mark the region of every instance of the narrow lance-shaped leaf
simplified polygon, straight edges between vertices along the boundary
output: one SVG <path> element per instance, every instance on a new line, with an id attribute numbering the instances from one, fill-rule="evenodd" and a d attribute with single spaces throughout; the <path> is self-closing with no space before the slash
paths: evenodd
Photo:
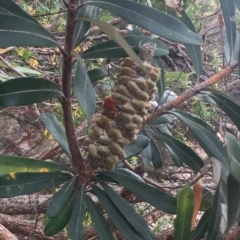
<path id="1" fill-rule="evenodd" d="M 232 65 L 236 64 L 238 61 L 238 55 L 240 42 L 239 39 L 239 35 L 237 31 L 236 33 L 236 38 L 235 43 L 233 48 L 233 52 L 231 52 L 231 50 L 229 46 L 228 38 L 227 33 L 226 27 L 225 25 L 222 29 L 222 38 L 225 56 L 226 58 L 226 63 L 230 63 Z"/>
<path id="2" fill-rule="evenodd" d="M 150 140 L 149 138 L 142 135 L 138 135 L 136 140 L 131 143 L 131 144 L 124 148 L 124 151 L 126 155 L 126 159 L 127 158 L 131 157 L 139 153 L 144 150 L 147 146 L 149 144 Z"/>
<path id="3" fill-rule="evenodd" d="M 190 238 L 190 240 L 198 240 L 202 239 L 202 235 L 203 237 L 204 235 L 207 231 L 209 223 L 209 220 L 212 208 L 210 206 L 204 213 L 201 218 L 196 228 Z"/>
<path id="4" fill-rule="evenodd" d="M 75 46 L 77 46 L 83 39 L 89 30 L 91 26 L 91 24 L 90 22 L 82 21 L 78 21 L 75 26 Z M 85 17 L 88 18 L 96 19 L 99 14 L 99 10 L 101 10 L 97 7 L 91 6 L 82 6 L 79 11 L 78 14 L 77 18 Z M 84 3 L 84 1 L 80 2 L 83 3 Z"/>
<path id="5" fill-rule="evenodd" d="M 0 32 L 1 36 L 0 41 L 0 47 L 5 48 L 11 46 L 40 46 L 53 47 L 57 47 L 61 48 L 61 45 L 57 41 L 54 36 L 39 24 L 37 23 L 15 15 L 9 14 L 0 13 Z"/>
<path id="6" fill-rule="evenodd" d="M 212 207 L 211 213 L 209 218 L 209 222 L 207 234 L 207 240 L 212 240 L 217 238 L 219 230 L 222 214 L 221 207 L 221 203 L 220 199 L 219 188 L 220 184 L 219 184 L 215 193 L 215 194 Z"/>
<path id="7" fill-rule="evenodd" d="M 191 231 L 191 223 L 194 206 L 193 203 L 193 199 L 194 197 L 193 192 L 191 188 L 187 186 L 185 186 L 180 192 L 178 195 L 177 202 L 177 210 L 176 215 L 174 236 L 174 240 L 184 240 L 189 239 Z"/>
<path id="8" fill-rule="evenodd" d="M 114 235 L 113 237 L 112 231 L 109 226 L 106 220 L 99 209 L 93 201 L 87 196 L 86 201 L 88 210 L 91 216 L 91 220 L 92 220 L 94 224 L 94 228 L 95 228 L 97 233 L 100 240 L 107 240 L 105 239 L 111 240 L 115 240 Z"/>
<path id="9" fill-rule="evenodd" d="M 159 104 L 162 97 L 164 93 L 165 89 L 165 73 L 161 58 L 159 57 L 154 57 L 153 60 L 154 64 L 155 62 L 161 70 L 161 73 L 160 78 L 157 82 L 158 94 L 158 104 Z"/>
<path id="10" fill-rule="evenodd" d="M 68 235 L 69 239 L 74 240 L 84 239 L 84 235 L 85 229 L 84 223 L 86 212 L 86 202 L 85 187 L 83 186 L 81 186 L 77 193 L 75 202 L 73 210 L 69 223 Z"/>
<path id="11" fill-rule="evenodd" d="M 228 41 L 230 50 L 230 56 L 232 56 L 233 51 L 235 43 L 236 37 L 236 23 L 234 17 L 235 19 L 235 10 L 234 1 L 232 0 L 219 0 L 219 2 L 220 2 L 226 28 Z"/>
<path id="12" fill-rule="evenodd" d="M 44 230 L 44 234 L 47 236 L 52 236 L 60 232 L 68 223 L 72 213 L 74 204 L 75 202 L 76 192 L 73 190 L 71 194 L 65 204 L 56 216 L 52 218 L 49 218 Z"/>
<path id="13" fill-rule="evenodd" d="M 153 165 L 157 170 L 157 168 L 161 168 L 163 163 L 163 159 L 160 151 L 155 141 L 151 138 L 150 143 L 150 144 L 152 151 L 152 156 L 151 160 L 153 164 Z"/>
<path id="14" fill-rule="evenodd" d="M 176 211 L 176 198 L 173 197 L 167 193 L 149 185 L 141 181 L 135 179 L 126 175 L 116 171 L 112 172 L 108 172 L 107 171 L 100 173 L 107 176 L 118 182 L 140 197 L 147 202 L 165 212 L 170 214 L 174 214 Z"/>
<path id="15" fill-rule="evenodd" d="M 66 203 L 70 196 L 72 192 L 76 177 L 77 176 L 75 176 L 64 184 L 54 195 L 49 203 L 47 210 L 47 213 L 48 217 L 55 217 Z"/>
<path id="16" fill-rule="evenodd" d="M 220 161 L 224 166 L 228 168 L 228 155 L 226 150 L 218 139 L 216 135 L 209 125 L 207 123 L 200 119 L 192 116 L 188 114 L 180 112 L 171 112 L 171 114 L 175 116 L 187 125 L 200 145 L 209 156 L 210 157 L 214 157 Z"/>
<path id="17" fill-rule="evenodd" d="M 130 22 L 146 29 L 151 32 L 155 34 L 171 40 L 185 43 L 201 45 L 202 41 L 201 37 L 191 31 L 183 24 L 178 20 L 160 11 L 150 7 L 132 1 L 122 0 L 121 1 L 117 0 L 86 0 L 86 4 L 97 6 L 106 10 L 123 18 Z"/>
<path id="18" fill-rule="evenodd" d="M 239 157 L 240 151 L 240 146 L 239 144 L 233 136 L 228 133 L 226 133 L 225 137 L 226 145 L 228 152 L 230 160 L 230 171 L 231 173 L 238 182 L 240 183 L 240 178 L 239 174 L 240 168 L 240 161 Z"/>
<path id="19" fill-rule="evenodd" d="M 159 138 L 170 147 L 181 160 L 183 162 L 196 172 L 200 171 L 200 170 L 204 165 L 204 164 L 201 158 L 190 148 L 188 146 L 177 140 L 171 136 L 158 130 L 154 130 L 153 132 L 151 129 L 151 133 L 155 135 L 155 136 Z"/>
<path id="20" fill-rule="evenodd" d="M 52 82 L 45 79 L 39 78 L 25 77 L 27 78 L 21 78 L 11 79 L 5 82 L 0 83 L 0 106 L 22 106 L 31 104 L 35 103 L 39 103 L 50 99 L 59 97 L 63 96 L 60 87 L 56 84 Z"/>
<path id="21" fill-rule="evenodd" d="M 35 19 L 26 12 L 19 7 L 14 1 L 10 0 L 1 0 L 0 3 L 0 13 L 10 14 L 18 16 L 34 22 L 38 23 Z"/>
<path id="22" fill-rule="evenodd" d="M 202 64 L 201 53 L 201 49 L 199 45 L 187 44 L 186 43 L 184 44 L 191 59 L 195 70 L 196 72 L 197 78 L 199 78 L 202 70 Z M 191 20 L 184 10 L 180 11 L 177 15 L 175 10 L 174 10 L 170 12 L 189 28 L 189 29 L 195 33 L 196 33 L 195 27 L 194 26 Z"/>
<path id="23" fill-rule="evenodd" d="M 68 169 L 64 166 L 57 163 L 46 161 L 38 160 L 27 158 L 15 156 L 1 155 L 0 156 L 0 174 L 14 173 L 25 172 L 50 172 L 66 170 Z"/>
<path id="24" fill-rule="evenodd" d="M 127 177 L 135 179 L 139 181 L 144 182 L 144 181 L 139 175 L 132 171 L 128 169 L 122 168 L 117 168 L 112 172 L 120 173 L 122 175 L 126 175 Z M 118 182 L 109 177 L 108 177 L 100 172 L 101 173 L 97 174 L 97 177 L 101 179 L 106 182 L 111 182 L 118 183 Z"/>
<path id="25" fill-rule="evenodd" d="M 228 205 L 227 212 L 228 210 L 227 217 L 227 227 L 225 231 L 227 233 L 233 226 L 237 221 L 240 215 L 240 183 L 230 174 L 228 178 L 227 184 L 228 198 Z"/>
<path id="26" fill-rule="evenodd" d="M 42 172 L 44 173 L 12 173 L 8 174 L 0 175 L 0 198 L 14 197 L 16 196 L 30 194 L 44 190 L 54 187 L 55 187 L 67 181 L 72 177 L 71 175 L 59 172 L 54 172 L 46 173 Z"/>
<path id="27" fill-rule="evenodd" d="M 88 21 L 96 25 L 112 39 L 125 50 L 129 57 L 130 56 L 133 60 L 133 61 L 139 65 L 145 72 L 147 75 L 148 73 L 148 72 L 145 68 L 142 62 L 126 41 L 121 35 L 112 25 L 96 20 L 85 18 L 80 18 L 81 20 Z"/>
<path id="28" fill-rule="evenodd" d="M 79 104 L 86 115 L 89 124 L 92 118 L 92 117 L 95 112 L 96 100 L 95 92 L 93 88 L 85 67 L 81 59 L 82 58 L 78 58 L 77 67 L 74 79 L 73 86 L 73 90 L 74 94 L 77 99 Z"/>
<path id="29" fill-rule="evenodd" d="M 142 215 L 137 214 L 134 209 L 130 206 L 128 202 L 118 194 L 110 187 L 100 179 L 96 179 L 102 186 L 105 192 L 114 204 L 122 214 L 129 223 L 138 233 L 141 236 L 146 240 L 150 240 L 155 239 L 154 235 L 151 231 L 148 225 L 145 220 L 140 216 Z"/>
<path id="30" fill-rule="evenodd" d="M 240 129 L 240 103 L 233 98 L 219 91 L 212 89 L 204 89 L 200 92 L 212 98 L 215 102 L 227 115 L 233 122 L 237 127 L 239 131 Z"/>
<path id="31" fill-rule="evenodd" d="M 126 239 L 143 240 L 143 238 L 139 236 L 137 232 L 135 230 L 128 222 L 114 204 L 109 198 L 107 194 L 96 186 L 93 186 L 93 192 L 98 198 L 101 204 L 111 219 L 114 225 L 115 225 L 125 238 Z"/>
<path id="32" fill-rule="evenodd" d="M 98 68 L 94 68 L 96 69 L 89 70 L 87 73 L 91 82 L 92 83 L 97 82 L 95 81 L 101 80 L 109 75 L 108 74 L 108 73 L 102 69 Z"/>
<path id="33" fill-rule="evenodd" d="M 86 59 L 91 58 L 115 58 L 126 57 L 128 56 L 126 51 L 119 45 L 115 41 L 111 40 L 97 44 L 89 48 L 84 52 L 82 54 L 82 58 Z M 149 42 L 153 43 L 156 47 L 156 48 L 154 52 L 154 57 L 162 56 L 168 54 L 168 47 L 162 42 L 156 39 L 153 39 L 149 37 L 136 35 L 132 35 L 124 37 L 124 39 L 129 45 L 133 50 L 134 52 L 138 54 L 141 45 L 147 42 Z"/>
<path id="34" fill-rule="evenodd" d="M 238 10 L 240 10 L 240 0 L 234 0 L 236 7 L 237 5 Z"/>
<path id="35" fill-rule="evenodd" d="M 45 126 L 49 131 L 52 135 L 53 137 L 59 144 L 63 149 L 70 159 L 71 159 L 71 155 L 68 144 L 66 135 L 65 130 L 61 124 L 59 122 L 53 113 L 44 113 L 40 115 L 40 117 L 43 122 Z"/>

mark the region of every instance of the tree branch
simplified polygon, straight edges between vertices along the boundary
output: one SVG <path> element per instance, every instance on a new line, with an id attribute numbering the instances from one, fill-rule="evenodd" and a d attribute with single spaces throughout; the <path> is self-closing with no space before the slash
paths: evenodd
<path id="1" fill-rule="evenodd" d="M 72 58 L 73 60 L 72 54 L 74 47 L 74 43 L 75 41 L 74 36 L 75 32 L 74 23 L 77 17 L 77 11 L 79 4 L 79 0 L 70 0 L 68 6 L 67 4 L 68 9 L 65 40 L 65 45 L 64 49 L 66 53 L 63 57 L 63 61 L 62 84 L 62 88 L 65 98 L 62 98 L 61 101 L 63 109 L 64 120 L 67 138 L 69 147 L 72 157 L 73 164 L 76 172 L 79 173 L 84 173 L 84 169 L 85 167 L 84 163 L 85 161 L 81 153 L 78 145 L 77 138 L 75 132 L 73 119 L 72 114 L 71 100 L 72 90 L 71 85 L 72 87 Z"/>
<path id="2" fill-rule="evenodd" d="M 229 76 L 230 76 L 233 71 L 234 67 L 236 67 L 237 64 L 235 64 L 235 65 L 227 67 L 207 80 L 197 85 L 188 91 L 187 91 L 176 98 L 172 101 L 169 102 L 165 104 L 161 107 L 155 112 L 148 117 L 145 123 L 146 124 L 162 115 L 163 113 L 168 111 L 178 106 L 187 100 L 194 96 L 198 94 L 198 93 L 201 89 L 206 88 L 224 79 Z"/>

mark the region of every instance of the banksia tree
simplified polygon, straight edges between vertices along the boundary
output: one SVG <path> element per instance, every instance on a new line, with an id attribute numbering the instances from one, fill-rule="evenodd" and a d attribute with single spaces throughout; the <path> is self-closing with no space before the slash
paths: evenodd
<path id="1" fill-rule="evenodd" d="M 88 159 L 90 162 L 92 170 L 99 168 L 109 170 L 113 170 L 117 162 L 125 158 L 124 149 L 129 143 L 136 139 L 138 133 L 147 117 L 148 111 L 151 106 L 150 100 L 152 100 L 157 90 L 156 84 L 160 76 L 160 71 L 158 67 L 152 65 L 151 62 L 154 52 L 155 46 L 151 43 L 145 43 L 140 48 L 139 56 L 144 63 L 145 70 L 143 69 L 136 64 L 134 62 L 130 57 L 123 59 L 117 78 L 113 86 L 111 95 L 105 98 L 102 111 L 96 115 L 91 125 L 91 128 L 84 142 L 88 149 Z"/>
<path id="2" fill-rule="evenodd" d="M 54 162 L 37 160 L 23 157 L 0 155 L 0 199 L 31 194 L 60 186 L 49 203 L 47 211 L 48 222 L 45 227 L 45 234 L 49 236 L 55 235 L 68 225 L 68 239 L 81 240 L 85 238 L 86 215 L 87 211 L 100 240 L 135 239 L 153 240 L 157 238 L 145 220 L 128 202 L 137 203 L 126 196 L 130 193 L 135 194 L 137 198 L 148 203 L 151 208 L 155 207 L 166 213 L 177 214 L 174 235 L 175 240 L 201 239 L 206 233 L 206 239 L 219 239 L 219 228 L 221 220 L 221 201 L 228 206 L 228 221 L 224 235 L 236 224 L 240 216 L 240 195 L 239 158 L 240 146 L 232 136 L 226 135 L 226 145 L 222 144 L 212 128 L 204 121 L 186 112 L 170 111 L 199 93 L 207 96 L 207 101 L 216 104 L 219 109 L 225 112 L 240 131 L 239 103 L 219 91 L 207 88 L 230 75 L 236 65 L 231 64 L 238 61 L 236 54 L 239 50 L 234 12 L 234 7 L 239 1 L 219 1 L 223 11 L 224 21 L 231 31 L 226 31 L 227 41 L 224 40 L 231 65 L 215 75 L 168 102 L 164 99 L 172 90 L 164 89 L 164 78 L 160 79 L 160 69 L 152 63 L 152 59 L 161 66 L 161 56 L 168 54 L 168 46 L 159 39 L 165 38 L 170 41 L 183 43 L 191 58 L 197 78 L 200 77 L 202 65 L 201 60 L 201 51 L 202 39 L 195 31 L 194 26 L 181 5 L 166 0 L 170 12 L 174 17 L 151 7 L 130 0 L 63 0 L 67 14 L 64 46 L 36 20 L 25 12 L 12 0 L 0 0 L 0 49 L 16 46 L 32 46 L 58 48 L 62 58 L 60 70 L 61 86 L 52 81 L 42 78 L 25 77 L 3 80 L 0 84 L 0 107 L 15 106 L 23 106 L 57 98 L 62 105 L 64 126 L 57 119 L 53 113 L 43 113 L 39 116 L 45 126 L 62 148 L 72 163 L 71 167 Z M 172 119 L 169 115 L 173 115 L 187 126 L 208 156 L 216 159 L 221 166 L 217 168 L 221 177 L 214 197 L 202 193 L 201 186 L 192 191 L 190 187 L 184 187 L 177 198 L 161 189 L 161 186 L 144 176 L 144 167 L 135 166 L 125 161 L 126 168 L 114 169 L 117 162 L 145 151 L 150 151 L 149 160 L 154 168 L 161 168 L 164 159 L 156 141 L 162 141 L 177 166 L 186 165 L 195 172 L 199 172 L 204 165 L 203 160 L 188 146 L 171 135 Z M 96 94 L 92 85 L 93 81 L 102 79 L 109 74 L 99 68 L 88 71 L 81 59 L 110 58 L 123 58 L 117 78 L 114 83 L 110 95 L 105 98 L 101 110 L 96 114 Z M 98 20 L 100 9 L 104 9 L 140 27 L 124 37 L 111 25 Z M 90 131 L 80 147 L 76 134 L 72 109 L 73 94 L 90 124 Z M 94 45 L 85 50 L 78 56 L 75 50 L 86 38 L 92 24 L 97 25 L 111 40 Z M 158 84 L 161 88 L 158 109 L 148 117 L 148 112 Z M 208 208 L 194 230 L 193 226 L 198 210 L 202 208 L 202 197 Z M 123 188 L 119 195 L 112 186 L 112 182 Z M 142 28 L 154 34 L 153 38 L 142 34 Z M 144 136 L 140 136 L 141 127 L 146 126 Z M 129 151 L 126 157 L 124 152 L 126 145 Z M 138 136 L 134 144 L 128 146 Z M 118 238 L 119 231 L 123 236 Z M 162 76 L 166 77 L 162 68 Z M 168 116 L 160 116 L 167 112 Z M 13 66 L 6 64 L 12 70 Z M 84 149 L 87 154 L 83 155 Z"/>

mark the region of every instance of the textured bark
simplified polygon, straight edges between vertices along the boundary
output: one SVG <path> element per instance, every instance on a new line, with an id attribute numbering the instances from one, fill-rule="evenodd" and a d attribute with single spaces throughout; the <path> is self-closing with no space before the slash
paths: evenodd
<path id="1" fill-rule="evenodd" d="M 42 213 L 46 213 L 48 203 L 52 196 L 53 195 L 39 195 L 35 194 L 37 195 L 27 195 L 10 198 L 8 198 L 0 199 L 0 213 L 11 215 L 29 214 Z"/>
<path id="2" fill-rule="evenodd" d="M 0 223 L 0 240 L 17 240 L 17 238 L 6 228 L 2 225 Z"/>
<path id="3" fill-rule="evenodd" d="M 46 237 L 43 232 L 44 228 L 44 227 L 41 221 L 37 221 L 37 225 L 35 220 L 23 220 L 22 217 L 15 217 L 2 214 L 0 214 L 0 223 L 10 231 L 15 234 L 26 236 L 30 237 L 30 239 L 39 240 L 53 240 L 57 239 L 59 240 L 63 240 L 67 239 L 67 237 L 66 232 L 64 232 L 52 237 Z M 11 238 L 8 239 L 11 240 Z"/>

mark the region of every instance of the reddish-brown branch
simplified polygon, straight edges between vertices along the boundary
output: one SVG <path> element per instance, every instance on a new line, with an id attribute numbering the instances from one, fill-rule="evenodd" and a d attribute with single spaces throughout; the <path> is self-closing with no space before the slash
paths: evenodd
<path id="1" fill-rule="evenodd" d="M 145 123 L 146 124 L 162 115 L 163 113 L 168 111 L 178 106 L 187 100 L 194 96 L 198 94 L 198 93 L 201 89 L 206 88 L 224 79 L 230 75 L 236 65 L 232 66 L 230 66 L 224 69 L 207 80 L 197 85 L 188 91 L 182 94 L 172 101 L 165 104 L 161 107 L 158 110 L 148 117 Z"/>
<path id="2" fill-rule="evenodd" d="M 74 43 L 75 41 L 74 36 L 75 32 L 74 23 L 77 17 L 77 12 L 79 4 L 79 0 L 70 0 L 68 6 L 67 4 L 68 10 L 66 26 L 65 44 L 64 49 L 66 53 L 63 57 L 63 61 L 62 84 L 62 89 L 64 96 L 61 101 L 63 109 L 64 120 L 67 138 L 69 147 L 72 157 L 74 168 L 77 173 L 84 173 L 84 159 L 81 153 L 78 145 L 77 138 L 75 132 L 72 112 L 71 101 L 72 87 L 71 89 L 72 83 L 72 61 L 73 59 L 72 54 L 74 47 Z"/>

